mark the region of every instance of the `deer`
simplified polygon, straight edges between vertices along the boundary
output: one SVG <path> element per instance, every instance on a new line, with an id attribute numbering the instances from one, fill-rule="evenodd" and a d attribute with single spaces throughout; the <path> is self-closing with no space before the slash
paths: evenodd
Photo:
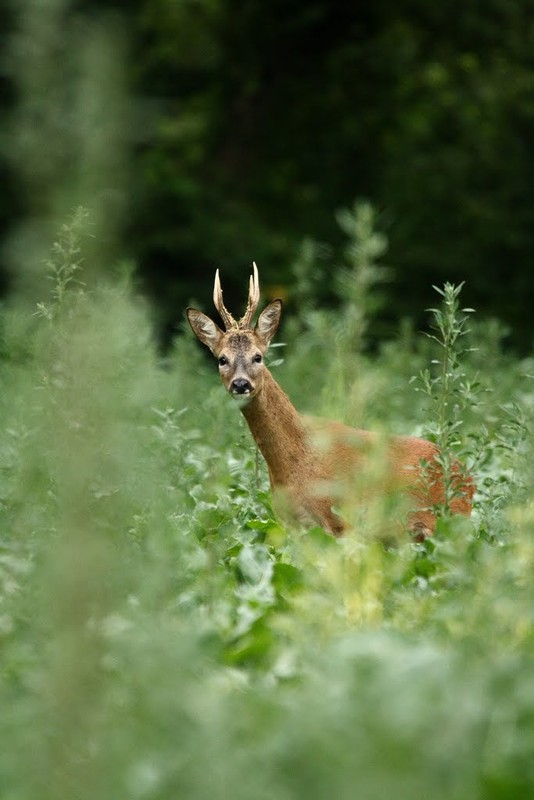
<path id="1" fill-rule="evenodd" d="M 260 301 L 258 266 L 254 263 L 249 281 L 248 301 L 243 316 L 237 321 L 225 307 L 218 269 L 215 274 L 213 301 L 224 327 L 224 331 L 207 315 L 191 306 L 186 309 L 186 316 L 194 334 L 215 356 L 224 388 L 237 400 L 253 437 L 267 464 L 274 509 L 278 516 L 301 525 L 316 525 L 336 537 L 342 536 L 350 526 L 340 511 L 351 503 L 358 492 L 356 488 L 369 463 L 372 450 L 383 448 L 386 463 L 385 472 L 380 479 L 380 491 L 400 491 L 408 503 L 405 525 L 418 542 L 436 532 L 436 508 L 445 503 L 446 493 L 444 471 L 440 463 L 439 450 L 435 444 L 422 438 L 394 435 L 384 438 L 381 433 L 352 428 L 340 422 L 307 417 L 299 413 L 265 364 L 265 355 L 280 323 L 282 312 L 282 301 L 274 298 L 260 313 L 254 326 L 253 319 Z M 474 489 L 473 480 L 456 461 L 452 463 L 452 497 L 449 501 L 450 513 L 468 516 L 471 512 Z"/>

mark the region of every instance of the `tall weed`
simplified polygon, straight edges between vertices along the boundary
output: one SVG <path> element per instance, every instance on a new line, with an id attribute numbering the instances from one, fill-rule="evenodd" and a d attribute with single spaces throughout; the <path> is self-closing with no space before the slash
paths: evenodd
<path id="1" fill-rule="evenodd" d="M 53 291 L 29 320 L 14 308 L 3 313 L 0 415 L 1 520 L 0 563 L 0 642 L 3 664 L 0 680 L 0 771 L 3 797 L 18 800 L 54 800 L 58 797 L 204 798 L 373 797 L 493 798 L 529 796 L 534 788 L 532 585 L 534 518 L 526 489 L 534 480 L 526 461 L 532 399 L 528 362 L 518 364 L 496 352 L 495 393 L 487 392 L 488 375 L 478 396 L 488 430 L 477 433 L 480 409 L 468 404 L 457 409 L 463 425 L 443 430 L 469 447 L 473 432 L 487 455 L 476 461 L 490 482 L 480 495 L 475 521 L 444 520 L 436 540 L 423 545 L 404 541 L 389 549 L 371 535 L 388 509 L 362 519 L 360 529 L 340 543 L 319 530 L 286 530 L 272 515 L 265 471 L 256 475 L 254 446 L 238 412 L 191 340 L 182 336 L 164 362 L 153 344 L 148 310 L 124 277 L 97 286 L 85 284 L 81 232 L 72 221 L 60 234 L 71 243 L 52 252 Z M 417 421 L 422 398 L 407 382 L 432 353 L 409 334 L 373 356 L 372 373 L 385 388 L 402 387 L 414 403 L 384 401 L 376 415 L 385 428 L 402 429 Z M 481 367 L 476 325 L 469 336 L 459 371 L 469 380 Z M 521 492 L 497 491 L 505 470 L 516 470 L 526 488 Z M 314 352 L 300 347 L 295 356 L 302 374 L 317 376 Z M 354 356 L 363 371 L 371 361 L 358 345 L 339 374 L 346 389 Z M 340 319 L 319 311 L 332 331 Z M 501 506 L 498 520 L 483 508 Z M 293 362 L 290 352 L 279 374 Z"/>

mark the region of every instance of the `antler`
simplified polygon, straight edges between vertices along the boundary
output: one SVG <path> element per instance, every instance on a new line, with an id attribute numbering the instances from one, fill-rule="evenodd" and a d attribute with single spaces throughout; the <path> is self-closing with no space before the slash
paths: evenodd
<path id="1" fill-rule="evenodd" d="M 253 275 L 250 276 L 249 281 L 249 294 L 245 313 L 239 321 L 238 326 L 241 328 L 249 328 L 253 317 L 258 305 L 260 297 L 258 271 L 255 262 L 253 262 Z"/>
<path id="2" fill-rule="evenodd" d="M 223 301 L 223 295 L 219 275 L 219 269 L 216 270 L 213 297 L 215 307 L 220 315 L 225 326 L 226 330 L 235 329 L 245 329 L 250 327 L 253 317 L 258 305 L 260 297 L 258 271 L 255 262 L 253 262 L 253 275 L 250 276 L 249 283 L 249 292 L 246 311 L 239 321 L 236 321 L 232 315 L 225 307 Z"/>
<path id="3" fill-rule="evenodd" d="M 238 325 L 233 317 L 224 306 L 223 299 L 223 295 L 219 275 L 219 270 L 217 269 L 216 271 L 214 284 L 213 299 L 215 307 L 221 317 L 226 329 L 227 330 L 238 327 Z"/>

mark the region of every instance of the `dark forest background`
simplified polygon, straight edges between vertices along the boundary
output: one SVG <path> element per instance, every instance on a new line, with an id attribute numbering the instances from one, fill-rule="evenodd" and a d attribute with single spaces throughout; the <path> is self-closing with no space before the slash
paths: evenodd
<path id="1" fill-rule="evenodd" d="M 381 231 L 388 237 L 390 277 L 372 336 L 393 335 L 403 317 L 424 325 L 424 310 L 434 302 L 432 284 L 466 281 L 464 299 L 482 315 L 497 316 L 509 330 L 508 343 L 523 353 L 532 347 L 532 300 L 534 296 L 534 0 L 451 0 L 443 5 L 429 0 L 375 0 L 371 3 L 349 3 L 336 0 L 131 0 L 127 3 L 92 0 L 26 0 L 2 5 L 0 182 L 1 274 L 3 295 L 26 291 L 18 254 L 35 240 L 35 254 L 69 208 L 80 202 L 94 212 L 101 246 L 97 257 L 102 271 L 128 258 L 140 283 L 153 299 L 162 337 L 175 330 L 185 305 L 194 298 L 208 307 L 214 268 L 221 267 L 229 303 L 243 299 L 250 262 L 257 261 L 265 292 L 282 293 L 291 307 L 294 263 L 303 239 L 314 239 L 325 276 L 319 287 L 323 304 L 336 303 L 328 277 L 344 241 L 335 214 L 361 197 L 374 205 Z"/>

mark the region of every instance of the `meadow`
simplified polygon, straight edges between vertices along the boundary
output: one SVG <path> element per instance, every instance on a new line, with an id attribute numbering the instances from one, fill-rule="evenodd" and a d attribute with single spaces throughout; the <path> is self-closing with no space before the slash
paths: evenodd
<path id="1" fill-rule="evenodd" d="M 155 343 L 150 309 L 124 269 L 108 280 L 86 281 L 80 213 L 63 225 L 49 259 L 50 293 L 32 309 L 11 302 L 2 309 L 0 347 L 0 594 L 0 798 L 7 800 L 99 799 L 158 800 L 244 800 L 337 799 L 459 800 L 527 798 L 534 795 L 534 533 L 532 428 L 534 360 L 503 352 L 501 326 L 463 307 L 461 285 L 438 286 L 426 333 L 400 322 L 396 339 L 368 348 L 367 335 L 386 275 L 380 263 L 386 244 L 373 228 L 372 208 L 361 205 L 339 217 L 347 240 L 344 262 L 332 275 L 321 274 L 315 244 L 305 241 L 294 265 L 295 301 L 270 355 L 270 368 L 300 410 L 387 432 L 425 435 L 440 443 L 447 458 L 462 458 L 475 477 L 477 490 L 472 518 L 453 518 L 443 507 L 436 535 L 422 543 L 380 536 L 395 510 L 385 497 L 360 512 L 351 534 L 338 542 L 319 530 L 286 529 L 272 514 L 266 471 L 237 407 L 221 386 L 216 369 L 182 322 L 171 351 L 162 354 Z M 336 312 L 317 305 L 314 288 L 321 280 L 333 280 L 341 300 Z M 211 314 L 211 286 L 206 286 L 204 309 Z"/>

